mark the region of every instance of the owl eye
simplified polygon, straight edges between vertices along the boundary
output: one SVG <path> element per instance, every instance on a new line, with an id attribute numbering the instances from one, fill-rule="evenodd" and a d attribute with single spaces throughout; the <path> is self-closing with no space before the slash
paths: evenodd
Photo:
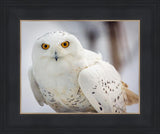
<path id="1" fill-rule="evenodd" d="M 44 43 L 40 46 L 44 49 L 46 50 L 51 46 L 49 45 Z"/>
<path id="2" fill-rule="evenodd" d="M 66 42 L 61 43 L 61 45 L 63 48 L 67 48 L 69 46 L 69 42 L 68 41 L 64 41 Z"/>

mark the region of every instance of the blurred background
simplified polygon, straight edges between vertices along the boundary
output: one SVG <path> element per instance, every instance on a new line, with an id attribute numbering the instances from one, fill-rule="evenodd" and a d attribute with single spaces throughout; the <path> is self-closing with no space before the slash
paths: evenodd
<path id="1" fill-rule="evenodd" d="M 131 90 L 139 95 L 139 53 L 139 21 L 80 21 L 39 21 L 25 20 L 21 22 L 21 113 L 54 113 L 53 109 L 46 105 L 42 107 L 38 104 L 33 95 L 30 85 L 28 77 L 28 70 L 32 65 L 31 54 L 33 45 L 36 39 L 44 34 L 48 32 L 53 32 L 58 30 L 61 31 L 65 31 L 71 33 L 77 37 L 80 41 L 82 45 L 85 49 L 88 49 L 102 54 L 104 60 L 112 64 L 117 70 L 120 74 L 123 81 L 128 84 L 130 90 Z M 139 113 L 139 103 L 131 106 L 127 106 L 127 112 L 132 113 Z"/>

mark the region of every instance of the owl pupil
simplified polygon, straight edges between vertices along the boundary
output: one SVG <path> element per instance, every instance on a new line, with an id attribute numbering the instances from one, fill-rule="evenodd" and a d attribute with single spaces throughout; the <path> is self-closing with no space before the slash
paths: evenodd
<path id="1" fill-rule="evenodd" d="M 64 43 L 64 46 L 66 46 L 66 43 Z"/>
<path id="2" fill-rule="evenodd" d="M 45 45 L 45 48 L 47 48 L 47 45 Z"/>

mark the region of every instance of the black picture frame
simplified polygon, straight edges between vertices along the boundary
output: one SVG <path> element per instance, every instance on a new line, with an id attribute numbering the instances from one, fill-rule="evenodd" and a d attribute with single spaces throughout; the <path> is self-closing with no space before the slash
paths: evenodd
<path id="1" fill-rule="evenodd" d="M 100 133 L 108 133 L 121 134 L 128 133 L 130 134 L 135 133 L 139 134 L 146 133 L 152 134 L 156 133 L 160 133 L 160 91 L 159 73 L 160 63 L 159 59 L 160 55 L 159 51 L 160 43 L 160 0 L 145 0 L 147 1 L 139 0 L 121 0 L 117 1 L 115 0 L 97 1 L 93 0 L 77 1 L 70 0 L 70 1 L 59 0 L 49 1 L 50 0 L 44 1 L 28 0 L 24 1 L 12 0 L 1 0 L 0 7 L 0 37 L 1 57 L 0 55 L 1 64 L 0 68 L 1 72 L 0 105 L 0 133 L 10 134 L 8 133 L 22 133 L 26 134 L 39 133 L 93 133 L 91 134 Z M 20 47 L 20 20 L 33 20 L 31 19 L 38 20 L 109 20 L 141 20 L 140 35 L 140 93 L 141 95 L 140 114 L 117 115 L 107 114 L 67 114 L 43 115 L 39 114 L 35 115 L 35 114 L 26 115 L 20 114 Z"/>

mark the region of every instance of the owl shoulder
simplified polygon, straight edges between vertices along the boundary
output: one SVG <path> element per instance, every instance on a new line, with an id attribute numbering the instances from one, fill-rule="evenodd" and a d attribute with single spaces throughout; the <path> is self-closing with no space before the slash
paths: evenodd
<path id="1" fill-rule="evenodd" d="M 88 64 L 93 64 L 99 61 L 102 61 L 102 57 L 101 54 L 98 54 L 89 50 L 84 50 L 85 54 L 85 59 L 87 60 Z"/>

